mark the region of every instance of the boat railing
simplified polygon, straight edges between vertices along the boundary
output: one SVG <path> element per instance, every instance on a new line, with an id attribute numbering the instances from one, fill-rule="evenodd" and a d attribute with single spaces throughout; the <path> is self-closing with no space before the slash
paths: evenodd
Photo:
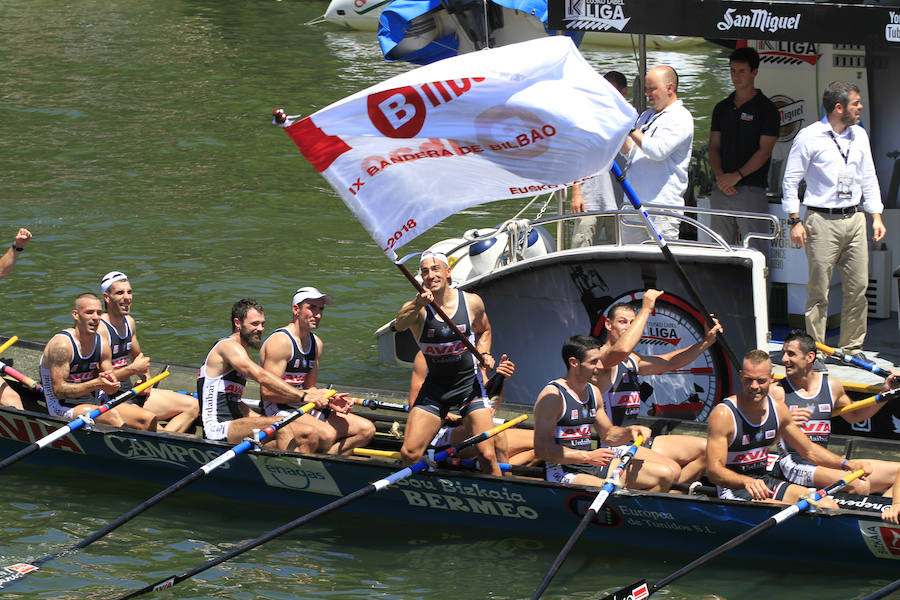
<path id="1" fill-rule="evenodd" d="M 669 245 L 709 248 L 716 248 L 732 253 L 737 248 L 749 248 L 752 239 L 771 240 L 779 236 L 781 231 L 780 220 L 773 215 L 761 213 L 693 207 L 676 210 L 666 205 L 644 204 L 644 208 L 650 216 L 660 216 L 671 217 L 687 224 L 700 234 L 704 234 L 710 241 L 676 239 L 666 240 Z M 556 225 L 556 243 L 556 252 L 572 247 L 567 243 L 569 224 L 585 218 L 611 218 L 615 219 L 614 238 L 601 245 L 624 246 L 619 233 L 622 227 L 644 227 L 641 217 L 634 209 L 624 210 L 592 211 L 562 214 L 543 217 L 543 209 L 536 219 L 521 218 L 517 215 L 492 229 L 470 230 L 464 234 L 465 241 L 446 252 L 451 255 L 473 244 L 504 236 L 507 248 L 497 259 L 495 267 L 518 262 L 528 257 L 525 247 L 528 233 L 533 227 Z M 753 220 L 768 224 L 769 232 L 751 231 L 744 235 L 739 246 L 732 246 L 718 233 L 697 218 L 701 215 L 724 216 Z M 655 244 L 649 236 L 640 244 Z"/>

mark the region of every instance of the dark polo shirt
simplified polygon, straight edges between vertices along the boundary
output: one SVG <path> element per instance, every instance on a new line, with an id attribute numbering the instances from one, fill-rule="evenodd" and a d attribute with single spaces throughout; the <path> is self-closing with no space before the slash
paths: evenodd
<path id="1" fill-rule="evenodd" d="M 727 173 L 738 171 L 758 149 L 760 136 L 779 136 L 780 118 L 778 110 L 774 103 L 760 91 L 751 99 L 740 107 L 734 105 L 734 92 L 725 99 L 716 104 L 712 114 L 711 131 L 720 131 L 721 141 L 720 151 L 723 171 Z M 763 167 L 752 173 L 744 173 L 744 178 L 736 185 L 766 187 L 770 160 Z"/>

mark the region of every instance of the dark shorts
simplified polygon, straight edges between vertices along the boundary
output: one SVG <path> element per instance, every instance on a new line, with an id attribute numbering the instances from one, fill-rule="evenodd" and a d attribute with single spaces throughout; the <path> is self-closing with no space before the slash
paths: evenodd
<path id="1" fill-rule="evenodd" d="M 609 465 L 603 467 L 591 465 L 545 463 L 545 480 L 553 482 L 568 484 L 571 483 L 575 476 L 579 474 L 584 474 L 591 475 L 600 479 L 604 479 L 608 476 Z"/>
<path id="2" fill-rule="evenodd" d="M 768 488 L 774 492 L 771 498 L 775 500 L 783 500 L 790 483 L 781 479 L 767 475 L 756 478 L 764 480 Z M 734 489 L 719 487 L 717 485 L 718 494 L 719 498 L 751 501 L 752 498 L 745 488 L 738 489 Z"/>
<path id="3" fill-rule="evenodd" d="M 309 412 L 309 415 L 312 416 L 318 420 L 324 422 L 326 422 L 329 417 L 332 413 L 332 408 L 326 408 L 324 409 L 314 409 Z"/>
<path id="4" fill-rule="evenodd" d="M 459 414 L 463 417 L 476 410 L 489 408 L 485 395 L 484 389 L 479 379 L 474 379 L 471 386 L 452 394 L 444 393 L 440 387 L 426 378 L 415 402 L 414 408 L 420 408 L 443 419 L 453 408 L 458 407 Z"/>

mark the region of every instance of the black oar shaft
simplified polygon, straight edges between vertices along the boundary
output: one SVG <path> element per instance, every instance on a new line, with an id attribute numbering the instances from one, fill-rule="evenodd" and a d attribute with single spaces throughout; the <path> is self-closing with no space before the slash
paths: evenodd
<path id="1" fill-rule="evenodd" d="M 882 588 L 863 598 L 862 600 L 875 600 L 886 597 L 893 592 L 900 590 L 900 579 L 897 579 L 892 583 Z"/>
<path id="2" fill-rule="evenodd" d="M 620 184 L 625 194 L 633 206 L 641 215 L 648 229 L 667 260 L 675 270 L 677 275 L 692 301 L 703 316 L 708 327 L 712 327 L 714 323 L 711 314 L 693 283 L 678 260 L 670 250 L 664 238 L 659 234 L 642 205 L 641 201 L 637 196 L 618 164 L 612 163 L 611 172 Z M 741 364 L 724 335 L 720 335 L 718 340 L 734 370 Z M 708 412 L 712 407 L 706 406 L 703 411 Z"/>
<path id="3" fill-rule="evenodd" d="M 167 370 L 150 379 L 138 385 L 131 389 L 121 393 L 107 402 L 100 405 L 90 411 L 88 418 L 78 417 L 45 437 L 29 445 L 0 462 L 0 471 L 36 451 L 51 444 L 58 439 L 83 426 L 90 419 L 94 419 L 122 403 L 132 398 L 145 389 L 169 375 Z"/>
<path id="4" fill-rule="evenodd" d="M 140 596 L 150 592 L 167 589 L 191 577 L 293 530 L 319 517 L 334 511 L 358 499 L 385 488 L 427 467 L 426 461 L 420 461 L 334 501 L 248 542 L 222 555 L 179 575 L 170 576 L 124 596 L 118 600 L 124 600 Z M 442 452 L 435 456 L 435 460 L 439 461 L 464 449 L 481 442 L 526 419 L 526 414 L 489 430 L 471 437 L 461 442 L 448 451 Z"/>
<path id="5" fill-rule="evenodd" d="M 616 485 L 612 482 L 607 482 L 603 487 L 589 507 L 579 524 L 569 538 L 533 595 L 531 600 L 538 600 L 547 588 L 559 569 L 570 553 L 572 549 L 609 495 L 614 489 Z M 623 475 L 625 470 L 643 441 L 642 435 L 635 442 L 622 458 L 615 470 L 619 477 Z"/>
<path id="6" fill-rule="evenodd" d="M 699 567 L 709 562 L 715 558 L 763 532 L 807 509 L 811 502 L 807 499 L 802 499 L 787 507 L 755 526 L 707 553 L 649 587 L 651 594 Z M 821 499 L 842 488 L 855 479 L 864 474 L 863 470 L 859 470 L 815 493 L 817 499 Z"/>

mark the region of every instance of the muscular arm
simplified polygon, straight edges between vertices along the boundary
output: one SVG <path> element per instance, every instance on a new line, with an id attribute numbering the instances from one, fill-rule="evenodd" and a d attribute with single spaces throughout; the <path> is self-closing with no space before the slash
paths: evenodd
<path id="1" fill-rule="evenodd" d="M 150 370 L 150 362 L 149 357 L 144 356 L 141 351 L 136 331 L 134 319 L 127 315 L 126 317 L 132 332 L 132 347 L 129 353 L 129 364 L 114 371 L 114 373 L 119 380 L 125 380 L 132 376 L 138 376 L 145 380 L 149 378 Z M 104 339 L 105 345 L 109 346 L 109 332 L 105 325 L 101 329 Z"/>
<path id="2" fill-rule="evenodd" d="M 534 442 L 535 455 L 539 459 L 558 464 L 594 464 L 600 466 L 608 464 L 612 457 L 612 451 L 608 449 L 599 449 L 590 451 L 576 450 L 559 445 L 554 440 L 557 420 L 563 409 L 563 400 L 558 390 L 552 386 L 546 386 L 541 392 L 535 405 L 534 414 L 535 419 Z"/>
<path id="3" fill-rule="evenodd" d="M 305 400 L 315 402 L 318 408 L 326 408 L 329 402 L 324 396 L 324 392 L 317 390 L 310 390 L 309 395 L 304 398 L 304 392 L 293 387 L 283 381 L 280 376 L 275 376 L 253 361 L 242 347 L 236 342 L 219 344 L 218 350 L 225 362 L 240 373 L 244 377 L 258 382 L 263 392 L 267 389 L 274 394 L 290 403 L 299 403 Z"/>
<path id="4" fill-rule="evenodd" d="M 481 355 L 490 354 L 492 342 L 492 333 L 490 324 L 481 297 L 476 294 L 465 293 L 472 316 L 472 330 L 477 338 L 476 348 Z M 494 364 L 493 360 L 489 359 L 484 366 L 489 369 L 493 368 Z"/>
<path id="5" fill-rule="evenodd" d="M 728 446 L 734 433 L 734 427 L 730 412 L 726 406 L 718 405 L 710 414 L 707 426 L 707 474 L 711 482 L 723 487 L 734 489 L 741 489 L 752 482 L 753 478 L 734 472 L 726 466 L 728 451 Z"/>
<path id="6" fill-rule="evenodd" d="M 72 357 L 71 347 L 67 344 L 61 336 L 56 336 L 47 344 L 43 356 L 43 365 L 50 371 L 53 395 L 61 399 L 70 399 L 79 398 L 104 388 L 109 383 L 98 377 L 85 382 L 76 383 L 65 381 L 69 374 L 69 364 Z"/>
<path id="7" fill-rule="evenodd" d="M 394 326 L 398 332 L 412 329 L 411 333 L 416 337 L 420 336 L 425 317 L 425 307 L 429 302 L 424 294 L 420 294 L 412 301 L 406 303 L 402 306 L 395 319 Z"/>
<path id="8" fill-rule="evenodd" d="M 839 470 L 843 468 L 842 463 L 844 459 L 840 456 L 821 446 L 812 442 L 802 431 L 793 420 L 790 411 L 784 402 L 778 399 L 772 399 L 778 415 L 780 436 L 800 453 L 806 459 L 818 465 Z M 866 461 L 849 460 L 846 464 L 848 470 L 864 469 L 868 475 L 871 471 L 871 467 L 867 466 Z"/>
<path id="9" fill-rule="evenodd" d="M 659 356 L 640 356 L 638 363 L 638 370 L 640 375 L 654 375 L 677 370 L 691 363 L 712 345 L 716 342 L 717 335 L 722 332 L 722 328 L 717 319 L 714 319 L 714 326 L 708 330 L 704 339 L 688 347 L 680 349 Z"/>
<path id="10" fill-rule="evenodd" d="M 843 413 L 841 417 L 850 423 L 854 423 L 859 422 L 871 417 L 879 411 L 887 402 L 873 404 L 869 406 Z M 831 390 L 832 398 L 835 398 L 834 405 L 834 411 L 838 411 L 853 402 L 846 393 L 841 382 L 836 379 L 829 377 L 828 380 Z"/>
<path id="11" fill-rule="evenodd" d="M 281 380 L 292 352 L 292 346 L 288 337 L 279 333 L 267 339 L 261 350 L 261 366 L 264 371 L 280 379 Z M 278 403 L 290 400 L 273 388 L 260 385 L 261 399 L 265 401 Z"/>
<path id="12" fill-rule="evenodd" d="M 622 362 L 632 354 L 642 335 L 647 322 L 655 307 L 655 301 L 663 292 L 651 289 L 646 291 L 642 299 L 642 307 L 629 327 L 612 346 L 604 345 L 601 349 L 601 363 L 604 367 L 609 368 Z"/>
<path id="13" fill-rule="evenodd" d="M 12 270 L 18 258 L 19 252 L 15 251 L 11 245 L 0 258 L 0 280 L 4 279 Z M 20 228 L 12 244 L 23 249 L 32 235 L 26 228 Z"/>

